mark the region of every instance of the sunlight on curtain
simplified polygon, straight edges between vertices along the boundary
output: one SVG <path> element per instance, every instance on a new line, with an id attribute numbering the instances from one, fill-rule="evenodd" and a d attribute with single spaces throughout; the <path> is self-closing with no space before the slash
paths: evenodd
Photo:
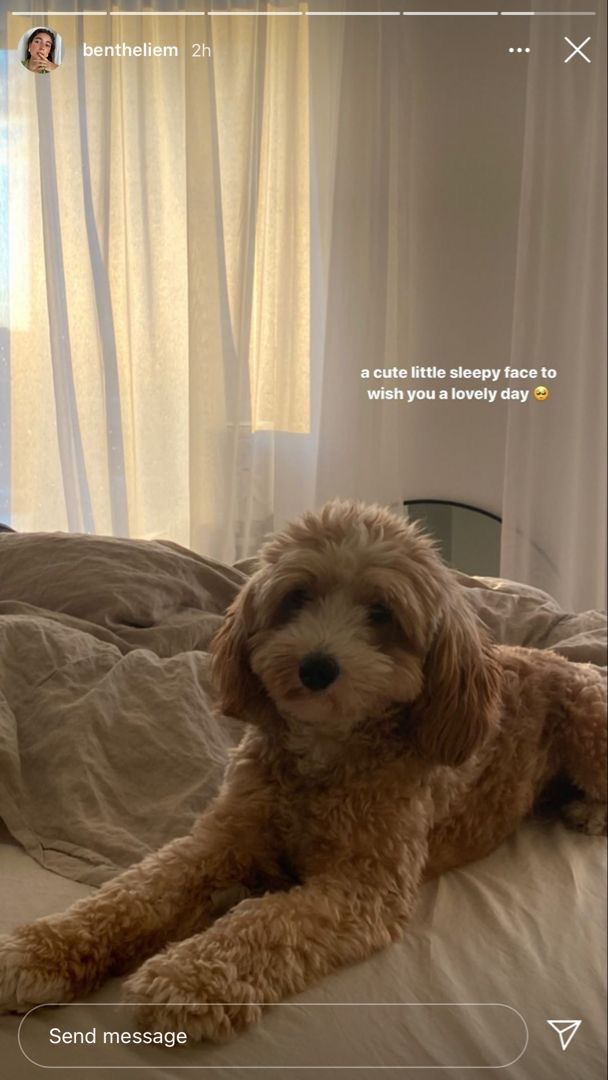
<path id="1" fill-rule="evenodd" d="M 225 558 L 240 550 L 254 514 L 263 528 L 272 512 L 272 449 L 253 433 L 305 432 L 309 425 L 309 344 L 308 51 L 306 20 L 136 18 L 54 18 L 65 45 L 64 65 L 47 80 L 33 76 L 9 53 L 11 377 L 11 519 L 16 528 L 78 530 L 146 536 L 163 535 Z M 179 56 L 133 59 L 82 57 L 82 46 L 145 42 L 179 47 Z M 8 44 L 13 50 L 24 29 L 23 19 L 12 19 Z M 192 56 L 192 43 L 207 43 L 214 58 Z"/>
<path id="2" fill-rule="evenodd" d="M 273 19 L 268 25 L 260 170 L 260 189 L 256 218 L 257 222 L 250 359 L 254 429 L 307 432 L 309 428 L 309 363 L 310 340 L 309 317 L 310 245 L 308 39 L 308 20 L 287 20 L 292 26 L 292 32 L 286 36 L 283 19 Z M 289 96 L 282 91 L 288 84 L 292 87 Z M 290 378 L 281 377 L 289 369 Z"/>

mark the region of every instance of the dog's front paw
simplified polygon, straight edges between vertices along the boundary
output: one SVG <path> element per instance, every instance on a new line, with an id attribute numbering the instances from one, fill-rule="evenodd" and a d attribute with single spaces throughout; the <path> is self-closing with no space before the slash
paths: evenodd
<path id="1" fill-rule="evenodd" d="M 58 956 L 54 964 L 52 954 L 42 952 L 36 948 L 35 941 L 25 932 L 12 936 L 0 935 L 0 1011 L 13 1011 L 24 1012 L 35 1005 L 50 1002 L 59 1002 L 72 998 L 69 981 L 66 977 L 65 967 Z"/>
<path id="2" fill-rule="evenodd" d="M 126 1001 L 134 1004 L 136 1019 L 141 1028 L 165 1032 L 184 1032 L 193 1041 L 225 1042 L 242 1029 L 259 1021 L 262 1013 L 262 1004 L 256 1000 L 256 990 L 251 984 L 239 980 L 236 967 L 228 962 L 189 957 L 181 953 L 178 960 L 170 952 L 152 957 L 125 983 L 124 996 Z"/>

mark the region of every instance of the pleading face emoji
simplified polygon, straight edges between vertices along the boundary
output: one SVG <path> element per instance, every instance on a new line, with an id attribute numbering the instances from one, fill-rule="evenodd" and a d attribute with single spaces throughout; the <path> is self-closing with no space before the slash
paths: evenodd
<path id="1" fill-rule="evenodd" d="M 538 401 L 545 401 L 550 397 L 550 393 L 547 387 L 543 386 L 538 386 L 534 389 L 533 394 L 534 398 Z"/>

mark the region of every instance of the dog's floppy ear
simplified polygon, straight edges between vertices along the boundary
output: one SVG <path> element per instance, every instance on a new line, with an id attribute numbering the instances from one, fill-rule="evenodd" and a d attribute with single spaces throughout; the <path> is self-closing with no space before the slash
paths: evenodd
<path id="1" fill-rule="evenodd" d="M 424 664 L 424 688 L 420 697 L 413 705 L 411 715 L 415 725 L 416 747 L 425 759 L 439 764 L 458 766 L 468 759 L 483 742 L 497 722 L 499 709 L 500 669 L 492 647 L 486 642 L 474 616 L 456 590 L 459 586 L 454 586 L 446 598 L 446 605 Z"/>
<path id="2" fill-rule="evenodd" d="M 260 683 L 250 668 L 248 643 L 252 620 L 256 583 L 254 577 L 244 586 L 228 609 L 223 623 L 211 642 L 212 664 L 212 677 L 218 692 L 220 709 L 225 713 L 240 718 L 260 695 Z"/>

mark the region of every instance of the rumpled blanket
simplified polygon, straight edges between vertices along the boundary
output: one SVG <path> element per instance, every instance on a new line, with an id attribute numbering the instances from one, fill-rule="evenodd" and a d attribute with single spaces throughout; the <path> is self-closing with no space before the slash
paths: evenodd
<path id="1" fill-rule="evenodd" d="M 208 645 L 225 609 L 256 565 L 250 559 L 240 567 L 224 566 L 171 543 L 60 534 L 1 534 L 0 539 L 0 816 L 16 840 L 46 868 L 84 883 L 98 885 L 177 835 L 183 834 L 216 792 L 231 748 L 243 733 L 239 722 L 215 714 L 211 706 Z M 458 575 L 469 600 L 497 642 L 555 649 L 573 660 L 604 664 L 605 617 L 597 612 L 568 615 L 545 593 L 514 583 Z"/>

